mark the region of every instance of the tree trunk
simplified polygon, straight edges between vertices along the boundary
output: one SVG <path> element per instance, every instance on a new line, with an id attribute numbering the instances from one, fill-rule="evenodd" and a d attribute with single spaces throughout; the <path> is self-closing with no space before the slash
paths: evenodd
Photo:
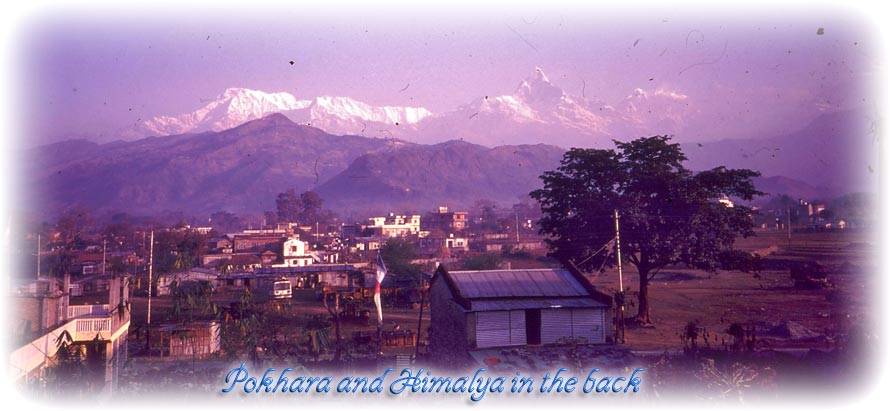
<path id="1" fill-rule="evenodd" d="M 649 269 L 638 267 L 639 273 L 639 288 L 638 311 L 636 321 L 641 324 L 651 324 L 648 293 L 648 285 L 649 281 L 648 274 Z"/>
<path id="2" fill-rule="evenodd" d="M 335 291 L 334 294 L 335 307 L 332 309 L 329 305 L 328 301 L 329 293 L 324 293 L 323 298 L 324 306 L 332 317 L 335 327 L 335 335 L 336 343 L 335 352 L 333 360 L 335 361 L 339 361 L 341 354 L 340 320 L 339 315 L 339 296 Z"/>
<path id="3" fill-rule="evenodd" d="M 334 318 L 335 326 L 336 346 L 334 358 L 334 361 L 339 361 L 341 357 L 342 349 L 341 335 L 340 324 L 340 319 L 339 294 L 335 294 L 335 311 Z"/>

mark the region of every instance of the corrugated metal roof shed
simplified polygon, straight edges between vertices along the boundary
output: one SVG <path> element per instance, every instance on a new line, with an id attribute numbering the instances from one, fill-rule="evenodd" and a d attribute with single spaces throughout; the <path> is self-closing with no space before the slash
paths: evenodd
<path id="1" fill-rule="evenodd" d="M 589 308 L 608 307 L 608 305 L 594 300 L 588 297 L 586 298 L 579 298 L 533 299 L 475 300 L 471 302 L 471 309 L 468 311 L 490 311 L 513 310 L 535 309 L 548 308 Z"/>
<path id="2" fill-rule="evenodd" d="M 448 273 L 462 296 L 468 300 L 493 298 L 555 297 L 589 297 L 590 293 L 566 270 L 558 269 L 533 269 L 528 270 L 457 271 L 452 271 Z"/>

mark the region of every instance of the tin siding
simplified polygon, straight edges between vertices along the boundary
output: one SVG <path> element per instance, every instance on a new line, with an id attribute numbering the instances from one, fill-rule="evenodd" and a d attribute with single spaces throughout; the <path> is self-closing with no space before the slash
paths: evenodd
<path id="1" fill-rule="evenodd" d="M 543 344 L 556 344 L 560 339 L 565 338 L 572 337 L 572 322 L 571 311 L 568 309 L 543 309 L 541 312 L 541 320 L 542 324 L 541 329 L 541 339 Z"/>
<path id="2" fill-rule="evenodd" d="M 604 314 L 603 310 L 595 309 L 572 309 L 572 327 L 573 337 L 577 339 L 583 339 L 592 344 L 600 344 L 605 343 L 604 326 Z"/>
<path id="3" fill-rule="evenodd" d="M 525 310 L 514 310 L 510 312 L 510 345 L 526 345 L 527 343 Z"/>
<path id="4" fill-rule="evenodd" d="M 476 347 L 483 348 L 509 345 L 510 337 L 510 311 L 494 311 L 490 312 L 476 312 Z"/>
<path id="5" fill-rule="evenodd" d="M 502 311 L 476 312 L 476 348 L 483 348 L 505 346 L 526 345 L 525 311 L 515 310 L 513 311 Z"/>
<path id="6" fill-rule="evenodd" d="M 548 309 L 542 310 L 542 344 L 554 344 L 565 338 L 584 339 L 587 343 L 596 344 L 605 343 L 604 322 L 604 309 L 574 309 L 562 308 L 560 309 Z"/>

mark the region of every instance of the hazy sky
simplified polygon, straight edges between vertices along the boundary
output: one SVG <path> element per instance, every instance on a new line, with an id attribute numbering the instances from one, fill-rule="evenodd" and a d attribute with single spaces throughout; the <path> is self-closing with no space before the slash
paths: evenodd
<path id="1" fill-rule="evenodd" d="M 287 91 L 302 99 L 323 95 L 347 96 L 376 105 L 422 106 L 439 113 L 483 96 L 509 94 L 538 66 L 565 92 L 615 105 L 636 88 L 659 89 L 687 95 L 690 113 L 698 113 L 681 140 L 773 135 L 797 129 L 822 112 L 860 107 L 877 110 L 873 89 L 886 69 L 878 64 L 879 40 L 862 12 L 840 7 L 766 8 L 762 5 L 736 10 L 680 6 L 661 9 L 634 7 L 605 9 L 567 4 L 478 7 L 464 1 L 451 7 L 446 4 L 371 7 L 356 3 L 303 9 L 276 3 L 249 8 L 194 6 L 181 9 L 168 4 L 151 8 L 48 7 L 20 21 L 18 72 L 30 137 L 53 138 L 66 134 L 107 132 L 153 116 L 179 114 L 195 110 L 230 87 L 245 87 L 270 92 Z"/>

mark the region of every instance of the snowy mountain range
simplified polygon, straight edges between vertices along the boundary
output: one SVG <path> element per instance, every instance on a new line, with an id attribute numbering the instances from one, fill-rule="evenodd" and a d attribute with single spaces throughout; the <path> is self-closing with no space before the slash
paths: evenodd
<path id="1" fill-rule="evenodd" d="M 647 91 L 637 88 L 623 100 L 611 105 L 604 102 L 566 94 L 563 90 L 553 84 L 539 67 L 533 73 L 519 84 L 513 94 L 492 97 L 485 96 L 454 111 L 434 116 L 419 124 L 419 139 L 424 142 L 435 142 L 456 138 L 462 138 L 475 143 L 493 146 L 504 144 L 531 144 L 545 142 L 564 147 L 602 147 L 611 145 L 611 139 L 616 138 L 626 139 L 630 136 L 676 133 L 685 123 L 685 116 L 695 114 L 690 109 L 685 95 L 658 89 Z"/>
<path id="2" fill-rule="evenodd" d="M 574 146 L 597 147 L 608 145 L 612 138 L 644 135 L 676 133 L 686 122 L 687 117 L 694 114 L 685 95 L 660 89 L 649 90 L 635 89 L 622 101 L 612 104 L 569 95 L 551 82 L 541 68 L 535 68 L 534 72 L 517 86 L 513 93 L 497 96 L 482 96 L 453 110 L 435 114 L 422 107 L 375 106 L 347 97 L 321 96 L 309 99 L 300 99 L 287 92 L 268 93 L 244 88 L 230 88 L 209 103 L 193 112 L 171 116 L 161 116 L 142 121 L 116 134 L 127 139 L 225 130 L 272 113 L 281 113 L 296 123 L 317 127 L 331 134 L 393 138 L 422 143 L 436 143 L 457 138 L 488 146 L 507 144 L 532 144 L 544 141 L 564 147 Z"/>
<path id="3" fill-rule="evenodd" d="M 229 88 L 206 105 L 193 112 L 174 116 L 160 116 L 138 122 L 136 125 L 123 130 L 118 134 L 127 139 L 134 139 L 152 136 L 162 136 L 211 131 L 223 131 L 253 120 L 259 119 L 273 113 L 281 113 L 296 122 L 321 128 L 333 134 L 361 134 L 365 129 L 383 125 L 403 124 L 409 126 L 432 114 L 424 108 L 406 107 L 375 107 L 347 97 L 320 96 L 310 100 L 301 100 L 286 92 L 269 93 L 243 88 Z"/>

